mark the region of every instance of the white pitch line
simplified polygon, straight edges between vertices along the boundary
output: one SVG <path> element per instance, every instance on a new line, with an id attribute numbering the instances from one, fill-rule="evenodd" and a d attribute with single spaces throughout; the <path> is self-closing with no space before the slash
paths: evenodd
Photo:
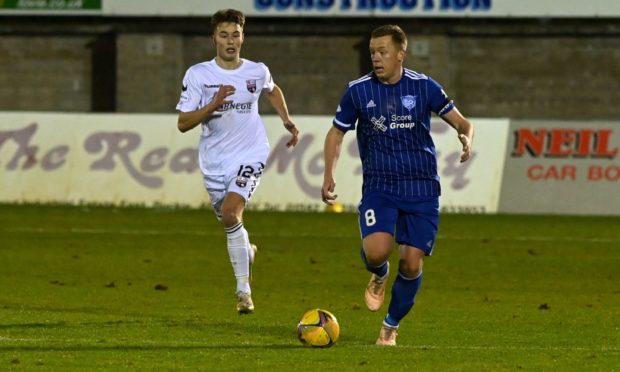
<path id="1" fill-rule="evenodd" d="M 75 234 L 90 234 L 95 235 L 99 234 L 122 235 L 142 235 L 163 236 L 176 235 L 209 236 L 213 237 L 224 236 L 222 231 L 217 230 L 199 231 L 175 230 L 152 230 L 130 229 L 112 229 L 90 228 L 70 228 L 66 229 L 43 227 L 10 227 L 6 228 L 0 228 L 0 232 L 24 233 L 29 234 L 33 233 L 48 234 L 70 233 Z M 549 242 L 571 242 L 594 243 L 616 243 L 620 242 L 620 238 L 576 237 L 522 236 L 511 237 L 507 236 L 480 237 L 468 236 L 446 235 L 438 234 L 437 240 L 452 240 L 475 241 L 485 240 L 492 241 L 526 241 Z M 327 237 L 334 238 L 357 238 L 357 235 L 341 234 L 315 233 L 286 232 L 270 233 L 266 234 L 259 231 L 252 231 L 252 236 L 269 237 L 292 237 L 323 238 Z"/>

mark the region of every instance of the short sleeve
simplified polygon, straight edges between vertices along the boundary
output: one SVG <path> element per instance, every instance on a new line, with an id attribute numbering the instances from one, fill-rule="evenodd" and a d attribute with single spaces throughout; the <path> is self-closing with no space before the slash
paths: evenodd
<path id="1" fill-rule="evenodd" d="M 333 125 L 342 131 L 346 131 L 355 129 L 355 125 L 357 121 L 358 117 L 358 113 L 354 102 L 351 88 L 347 88 L 345 92 L 341 98 L 338 108 L 337 108 L 335 117 L 333 120 Z"/>
<path id="2" fill-rule="evenodd" d="M 265 64 L 261 63 L 260 64 L 262 68 L 263 68 L 265 73 L 264 80 L 263 89 L 269 92 L 271 92 L 274 88 L 275 84 L 269 69 Z"/>
<path id="3" fill-rule="evenodd" d="M 181 93 L 179 101 L 176 107 L 177 110 L 183 112 L 189 112 L 194 111 L 198 109 L 201 101 L 202 95 L 199 84 L 197 84 L 194 76 L 193 69 L 189 68 L 184 77 L 182 82 Z"/>
<path id="4" fill-rule="evenodd" d="M 451 111 L 455 107 L 454 103 L 448 96 L 443 89 L 442 86 L 432 79 L 430 77 L 428 80 L 428 89 L 429 105 L 431 110 L 435 113 L 440 116 L 444 115 Z"/>

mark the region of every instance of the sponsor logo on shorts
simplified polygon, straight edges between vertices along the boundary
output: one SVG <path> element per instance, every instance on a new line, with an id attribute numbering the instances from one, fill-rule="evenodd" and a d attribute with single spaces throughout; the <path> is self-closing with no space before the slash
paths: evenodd
<path id="1" fill-rule="evenodd" d="M 236 185 L 242 188 L 245 188 L 247 185 L 248 179 L 244 177 L 240 176 L 239 175 L 236 179 Z"/>

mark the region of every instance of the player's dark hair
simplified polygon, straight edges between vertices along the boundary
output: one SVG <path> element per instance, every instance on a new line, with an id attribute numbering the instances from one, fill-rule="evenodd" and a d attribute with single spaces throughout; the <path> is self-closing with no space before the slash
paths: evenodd
<path id="1" fill-rule="evenodd" d="M 237 24 L 243 28 L 245 23 L 245 18 L 244 14 L 240 11 L 233 9 L 224 9 L 216 12 L 211 18 L 211 23 L 213 32 L 215 33 L 217 26 L 221 23 L 233 23 Z"/>
<path id="2" fill-rule="evenodd" d="M 379 27 L 373 30 L 371 34 L 371 38 L 376 38 L 384 36 L 391 36 L 393 42 L 399 47 L 403 50 L 407 50 L 407 37 L 405 33 L 399 26 L 391 24 L 387 24 Z"/>

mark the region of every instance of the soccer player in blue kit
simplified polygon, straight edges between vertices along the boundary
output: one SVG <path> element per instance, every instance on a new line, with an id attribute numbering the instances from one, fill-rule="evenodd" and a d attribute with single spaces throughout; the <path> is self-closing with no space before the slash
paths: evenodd
<path id="1" fill-rule="evenodd" d="M 389 258 L 395 241 L 399 246 L 400 255 L 398 273 L 392 287 L 391 300 L 376 345 L 396 346 L 397 330 L 400 322 L 411 309 L 422 281 L 423 258 L 432 254 L 438 227 L 440 187 L 435 148 L 430 133 L 432 111 L 457 130 L 458 139 L 462 146 L 461 162 L 467 161 L 471 156 L 474 129 L 472 124 L 461 114 L 439 84 L 425 75 L 403 67 L 407 45 L 407 35 L 397 25 L 384 25 L 371 32 L 370 51 L 373 71 L 349 83 L 341 99 L 332 126 L 326 136 L 324 148 L 325 167 L 321 198 L 329 205 L 336 199 L 334 174 L 345 132 L 357 129 L 357 139 L 363 172 L 362 199 L 359 206 L 359 222 L 362 239 L 361 255 L 366 267 L 372 274 L 365 293 L 365 302 L 370 311 L 378 311 L 383 303 L 386 283 L 390 269 Z"/>

